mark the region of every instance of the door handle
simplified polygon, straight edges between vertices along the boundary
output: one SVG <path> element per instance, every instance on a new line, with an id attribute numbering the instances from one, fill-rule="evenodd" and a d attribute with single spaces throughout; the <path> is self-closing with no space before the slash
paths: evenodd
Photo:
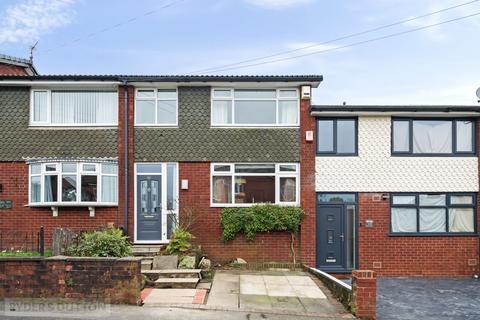
<path id="1" fill-rule="evenodd" d="M 343 243 L 344 240 L 344 234 L 340 234 L 339 236 L 342 240 Z"/>

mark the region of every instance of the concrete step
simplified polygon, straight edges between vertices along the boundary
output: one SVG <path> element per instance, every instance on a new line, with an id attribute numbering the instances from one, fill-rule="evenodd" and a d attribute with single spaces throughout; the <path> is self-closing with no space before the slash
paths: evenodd
<path id="1" fill-rule="evenodd" d="M 160 278 L 155 281 L 154 286 L 156 288 L 170 288 L 195 289 L 200 279 L 198 278 Z"/>
<path id="2" fill-rule="evenodd" d="M 132 249 L 133 255 L 136 256 L 151 256 L 156 255 L 160 251 L 163 246 L 164 245 L 134 245 Z"/>
<path id="3" fill-rule="evenodd" d="M 151 279 L 162 278 L 196 278 L 201 279 L 201 269 L 165 269 L 161 270 L 142 270 L 142 273 Z"/>

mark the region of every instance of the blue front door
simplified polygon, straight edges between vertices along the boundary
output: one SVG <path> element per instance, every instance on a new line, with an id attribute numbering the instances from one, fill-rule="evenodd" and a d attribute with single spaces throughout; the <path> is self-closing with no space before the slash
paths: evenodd
<path id="1" fill-rule="evenodd" d="M 317 268 L 327 271 L 337 270 L 337 271 L 346 269 L 345 260 L 345 254 L 344 205 L 317 205 L 317 212 L 316 226 L 317 230 Z"/>
<path id="2" fill-rule="evenodd" d="M 137 177 L 137 216 L 137 240 L 142 241 L 151 241 L 153 242 L 162 240 L 162 223 L 161 219 L 162 215 L 161 192 L 161 175 L 142 175 Z"/>

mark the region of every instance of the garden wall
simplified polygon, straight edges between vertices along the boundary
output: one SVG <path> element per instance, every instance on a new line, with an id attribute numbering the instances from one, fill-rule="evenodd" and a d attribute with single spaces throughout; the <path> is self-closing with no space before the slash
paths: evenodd
<path id="1" fill-rule="evenodd" d="M 141 287 L 141 267 L 139 258 L 92 258 L 55 256 L 47 258 L 39 257 L 12 257 L 0 258 L 0 299 L 9 298 L 46 298 L 99 300 L 106 303 L 121 304 L 138 304 L 142 301 L 140 297 Z"/>

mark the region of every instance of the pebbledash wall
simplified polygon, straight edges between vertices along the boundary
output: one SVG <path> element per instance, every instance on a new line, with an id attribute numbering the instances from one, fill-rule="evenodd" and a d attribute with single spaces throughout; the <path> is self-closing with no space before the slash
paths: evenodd
<path id="1" fill-rule="evenodd" d="M 375 270 L 380 276 L 470 276 L 479 272 L 479 240 L 478 235 L 457 236 L 453 235 L 441 236 L 390 236 L 390 199 L 382 199 L 381 194 L 389 195 L 393 192 L 479 192 L 478 169 L 479 164 L 478 157 L 392 157 L 390 148 L 391 130 L 391 116 L 359 116 L 358 121 L 358 156 L 348 157 L 316 157 L 316 192 L 356 192 L 358 196 L 359 224 L 358 239 L 358 253 L 359 263 L 358 268 Z M 365 220 L 373 220 L 374 226 L 370 228 L 365 227 Z M 479 124 L 477 120 L 477 145 L 479 134 Z M 477 226 L 480 222 L 479 216 L 477 213 Z"/>

